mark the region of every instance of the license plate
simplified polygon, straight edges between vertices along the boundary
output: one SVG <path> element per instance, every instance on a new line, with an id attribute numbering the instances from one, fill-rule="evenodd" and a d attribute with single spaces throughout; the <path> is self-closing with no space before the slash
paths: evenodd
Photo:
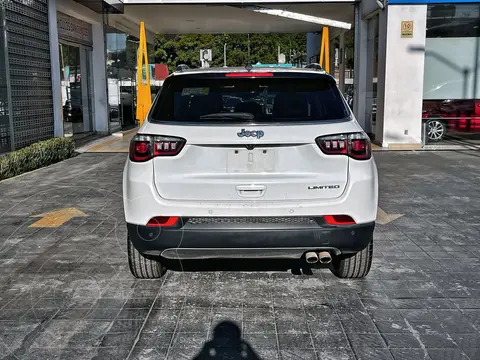
<path id="1" fill-rule="evenodd" d="M 254 173 L 271 172 L 275 171 L 276 155 L 275 149 L 255 149 L 253 150 L 241 149 L 230 150 L 228 154 L 227 163 L 227 169 L 229 173 Z"/>

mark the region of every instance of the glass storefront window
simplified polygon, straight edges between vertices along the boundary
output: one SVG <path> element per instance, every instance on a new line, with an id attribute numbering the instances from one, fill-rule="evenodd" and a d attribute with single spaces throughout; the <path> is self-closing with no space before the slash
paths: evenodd
<path id="1" fill-rule="evenodd" d="M 442 5 L 428 5 L 427 22 L 423 101 L 423 116 L 426 143 L 459 142 L 466 142 L 480 144 L 480 76 L 479 72 L 480 56 L 480 4 L 440 4 Z"/>
<path id="2" fill-rule="evenodd" d="M 110 130 L 112 132 L 127 128 L 133 127 L 136 123 L 135 115 L 136 81 L 136 74 L 137 54 L 139 39 L 136 37 L 128 35 L 106 24 L 105 24 L 107 59 L 108 94 L 109 102 Z"/>

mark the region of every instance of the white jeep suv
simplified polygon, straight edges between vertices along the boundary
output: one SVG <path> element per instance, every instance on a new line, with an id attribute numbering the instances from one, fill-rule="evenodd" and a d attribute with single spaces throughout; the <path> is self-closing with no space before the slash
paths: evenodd
<path id="1" fill-rule="evenodd" d="M 128 230 L 128 255 L 131 272 L 136 278 L 160 278 L 170 264 L 191 259 L 270 258 L 301 259 L 311 264 L 328 264 L 332 272 L 340 278 L 360 278 L 367 275 L 371 267 L 373 248 L 372 240 L 378 203 L 378 177 L 369 139 L 358 124 L 337 87 L 334 79 L 322 70 L 269 68 L 185 69 L 174 73 L 165 80 L 163 88 L 156 98 L 146 120 L 132 141 L 123 176 L 124 209 Z M 232 97 L 241 98 L 234 110 L 225 108 L 224 100 Z"/>

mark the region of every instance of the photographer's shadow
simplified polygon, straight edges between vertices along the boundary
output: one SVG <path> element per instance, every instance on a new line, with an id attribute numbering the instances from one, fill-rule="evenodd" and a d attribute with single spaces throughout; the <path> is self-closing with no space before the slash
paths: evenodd
<path id="1" fill-rule="evenodd" d="M 193 360 L 222 359 L 237 360 L 235 359 L 250 360 L 262 360 L 254 351 L 248 343 L 241 339 L 241 331 L 237 325 L 230 321 L 223 321 L 216 326 L 213 333 L 213 339 L 205 343 L 199 354 L 195 356 Z"/>

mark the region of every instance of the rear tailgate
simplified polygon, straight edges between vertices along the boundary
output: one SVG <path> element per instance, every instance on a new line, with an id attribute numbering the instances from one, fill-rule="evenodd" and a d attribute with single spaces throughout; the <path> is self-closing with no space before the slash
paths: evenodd
<path id="1" fill-rule="evenodd" d="M 204 113 L 219 113 L 219 107 L 211 97 L 213 93 L 222 91 L 216 88 L 218 81 L 211 82 L 188 79 L 183 86 L 172 87 L 172 95 L 180 93 L 178 97 L 172 96 L 173 116 L 178 113 L 177 118 L 162 119 L 168 114 L 168 108 L 152 110 L 153 121 L 149 122 L 142 132 L 150 134 L 173 136 L 186 139 L 186 144 L 178 155 L 171 157 L 154 157 L 154 182 L 160 196 L 169 200 L 229 202 L 236 201 L 265 201 L 334 199 L 342 195 L 348 180 L 348 156 L 326 156 L 314 141 L 319 136 L 358 131 L 358 127 L 353 120 L 320 119 L 312 121 L 313 112 L 311 99 L 305 114 L 301 115 L 297 108 L 292 109 L 293 105 L 285 106 L 285 96 L 279 95 L 280 90 L 266 78 L 252 85 L 253 90 L 262 89 L 242 103 L 242 113 L 250 111 L 256 119 L 200 119 L 193 115 L 185 115 L 185 107 L 193 105 L 185 105 L 184 93 L 191 99 L 196 95 L 205 97 L 200 99 L 207 109 Z M 283 103 L 273 107 L 273 115 L 263 107 L 261 115 L 253 112 L 259 108 L 251 105 L 252 101 L 262 105 L 261 97 L 267 87 Z M 230 95 L 237 81 L 241 82 L 242 90 L 233 91 L 234 96 L 245 97 L 246 80 L 239 77 L 232 82 L 222 84 L 221 89 Z M 337 89 L 320 85 L 320 90 L 338 92 L 326 99 L 340 101 L 337 106 L 344 106 Z M 296 80 L 300 87 L 309 80 Z M 310 83 L 305 91 L 313 92 Z M 220 110 L 227 115 L 231 110 Z M 288 118 L 282 116 L 290 111 Z M 321 84 L 322 79 L 314 79 Z M 350 115 L 345 107 L 345 115 Z"/>
<path id="2" fill-rule="evenodd" d="M 348 156 L 328 156 L 322 153 L 315 142 L 316 136 L 328 134 L 339 130 L 338 124 L 326 124 L 319 126 L 273 127 L 261 127 L 268 140 L 251 140 L 247 145 L 255 145 L 254 149 L 246 149 L 245 142 L 237 138 L 240 127 L 200 127 L 166 126 L 149 124 L 148 129 L 156 132 L 172 134 L 187 139 L 187 143 L 179 155 L 172 157 L 154 157 L 154 180 L 159 195 L 165 199 L 178 200 L 213 201 L 256 200 L 268 201 L 283 200 L 333 199 L 342 195 L 348 180 Z M 351 128 L 351 124 L 347 123 L 341 125 L 347 130 Z"/>

